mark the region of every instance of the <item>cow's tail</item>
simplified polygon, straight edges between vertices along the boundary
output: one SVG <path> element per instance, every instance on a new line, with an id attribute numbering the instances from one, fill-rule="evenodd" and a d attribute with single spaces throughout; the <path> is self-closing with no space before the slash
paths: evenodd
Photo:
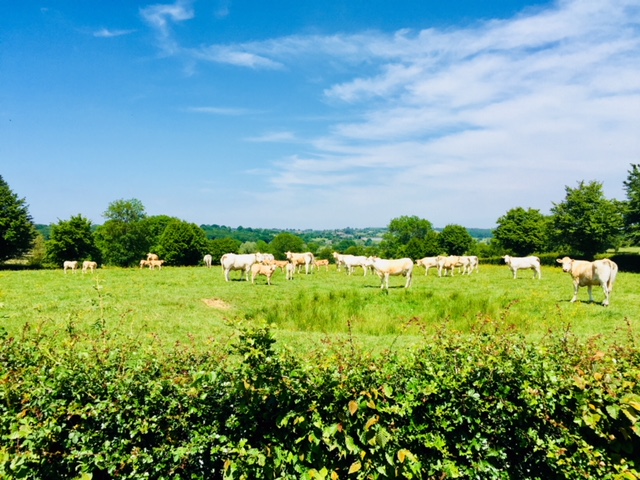
<path id="1" fill-rule="evenodd" d="M 608 260 L 608 261 L 610 268 L 611 273 L 608 280 L 607 285 L 607 289 L 610 293 L 612 289 L 617 276 L 618 271 L 618 267 L 616 263 L 610 260 Z"/>

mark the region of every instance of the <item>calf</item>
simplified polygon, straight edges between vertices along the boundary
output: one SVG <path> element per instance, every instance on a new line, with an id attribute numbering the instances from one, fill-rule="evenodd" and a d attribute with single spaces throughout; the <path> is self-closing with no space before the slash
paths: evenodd
<path id="1" fill-rule="evenodd" d="M 141 261 L 140 259 L 140 269 L 144 268 L 149 266 L 149 261 L 147 260 L 142 259 Z"/>
<path id="2" fill-rule="evenodd" d="M 270 285 L 271 278 L 278 267 L 275 265 L 265 265 L 260 263 L 256 263 L 251 266 L 251 281 L 253 285 L 255 278 L 259 275 L 263 275 L 267 277 L 267 284 Z"/>
<path id="3" fill-rule="evenodd" d="M 316 260 L 314 264 L 317 269 L 319 270 L 321 266 L 324 266 L 326 271 L 328 271 L 329 264 L 329 260 L 325 259 L 319 259 L 321 260 Z"/>
<path id="4" fill-rule="evenodd" d="M 597 285 L 601 286 L 605 295 L 603 306 L 609 306 L 609 300 L 618 271 L 618 267 L 616 263 L 608 259 L 597 260 L 592 262 L 580 260 L 575 260 L 568 257 L 565 257 L 556 261 L 562 265 L 563 271 L 571 274 L 573 281 L 574 291 L 574 295 L 571 302 L 575 302 L 577 298 L 579 287 L 587 285 L 590 303 L 593 302 L 592 290 L 592 286 Z"/>
<path id="5" fill-rule="evenodd" d="M 150 260 L 149 262 L 148 260 L 149 269 L 155 269 L 156 266 L 159 269 L 161 269 L 165 261 L 163 260 Z"/>
<path id="6" fill-rule="evenodd" d="M 533 278 L 536 278 L 536 274 L 539 280 L 541 277 L 541 265 L 540 260 L 537 256 L 519 257 L 512 257 L 506 254 L 503 258 L 505 262 L 510 268 L 513 273 L 513 278 L 516 279 L 517 277 L 517 269 L 530 269 L 534 270 L 534 274 Z"/>

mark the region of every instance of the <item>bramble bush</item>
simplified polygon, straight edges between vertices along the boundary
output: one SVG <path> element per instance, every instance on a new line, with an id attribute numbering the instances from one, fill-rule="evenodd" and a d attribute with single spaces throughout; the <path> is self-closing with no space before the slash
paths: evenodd
<path id="1" fill-rule="evenodd" d="M 443 331 L 413 351 L 388 351 L 375 356 L 359 350 L 351 341 L 326 341 L 322 348 L 304 358 L 277 346 L 269 328 L 240 329 L 233 341 L 212 347 L 211 354 L 198 353 L 188 344 L 169 349 L 111 337 L 104 330 L 90 335 L 71 331 L 62 347 L 54 347 L 35 331 L 16 339 L 0 333 L 0 478 L 113 478 L 338 479 L 392 478 L 577 479 L 640 479 L 640 354 L 632 338 L 623 346 L 604 346 L 596 339 L 582 343 L 567 331 L 533 344 L 485 319 L 474 334 L 464 335 Z"/>

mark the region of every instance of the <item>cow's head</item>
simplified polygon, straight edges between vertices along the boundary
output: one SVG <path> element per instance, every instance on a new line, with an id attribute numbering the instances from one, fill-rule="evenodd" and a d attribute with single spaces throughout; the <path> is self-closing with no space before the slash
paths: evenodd
<path id="1" fill-rule="evenodd" d="M 509 255 L 505 255 L 504 257 L 503 255 L 503 259 L 505 263 L 509 264 L 510 260 L 510 256 Z"/>
<path id="2" fill-rule="evenodd" d="M 573 260 L 570 258 L 565 256 L 561 259 L 557 259 L 556 261 L 563 266 L 562 267 L 562 268 L 564 272 L 570 272 L 572 268 L 572 266 Z"/>

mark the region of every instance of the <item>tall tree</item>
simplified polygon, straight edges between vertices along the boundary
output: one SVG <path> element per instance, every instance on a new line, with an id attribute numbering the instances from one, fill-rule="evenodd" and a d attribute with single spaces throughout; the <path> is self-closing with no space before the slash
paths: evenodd
<path id="1" fill-rule="evenodd" d="M 275 257 L 277 259 L 281 260 L 286 259 L 286 251 L 297 252 L 302 252 L 306 251 L 306 246 L 302 238 L 291 233 L 284 232 L 277 235 L 269 244 L 270 251 Z"/>
<path id="2" fill-rule="evenodd" d="M 397 218 L 392 219 L 388 226 L 387 232 L 383 236 L 383 240 L 380 245 L 381 254 L 389 258 L 393 258 L 408 257 L 416 259 L 428 255 L 436 255 L 438 247 L 436 238 L 437 236 L 430 221 L 414 216 L 402 216 Z"/>
<path id="3" fill-rule="evenodd" d="M 36 237 L 37 233 L 31 217 L 28 211 L 28 206 L 24 198 L 20 199 L 11 189 L 0 175 L 0 262 L 20 257 L 29 252 Z"/>
<path id="4" fill-rule="evenodd" d="M 442 251 L 452 255 L 463 255 L 468 252 L 474 243 L 474 240 L 465 227 L 459 225 L 451 224 L 444 227 L 438 237 Z"/>
<path id="5" fill-rule="evenodd" d="M 627 180 L 623 182 L 626 192 L 627 198 L 627 202 L 624 219 L 625 225 L 625 234 L 627 238 L 632 245 L 640 245 L 640 165 L 636 164 L 631 164 L 631 168 L 628 172 Z"/>
<path id="6" fill-rule="evenodd" d="M 494 231 L 494 237 L 505 250 L 514 255 L 519 256 L 524 256 L 529 255 L 535 252 L 541 252 L 545 250 L 548 245 L 549 219 L 538 210 L 529 208 L 516 207 L 510 210 L 504 215 L 497 220 L 497 227 Z"/>
<path id="7" fill-rule="evenodd" d="M 148 226 L 145 221 L 146 215 L 143 204 L 137 199 L 124 200 L 120 199 L 110 203 L 107 210 L 102 215 L 107 221 L 95 231 L 96 243 L 102 253 L 105 263 L 117 266 L 131 266 L 139 264 L 140 259 L 145 257 L 151 246 L 152 239 L 150 235 Z"/>
<path id="8" fill-rule="evenodd" d="M 228 237 L 224 238 L 217 238 L 212 240 L 208 240 L 207 249 L 207 253 L 211 254 L 213 258 L 213 262 L 216 264 L 220 264 L 220 259 L 224 254 L 229 253 L 238 253 L 239 248 L 241 244 L 241 241 Z"/>
<path id="9" fill-rule="evenodd" d="M 198 265 L 206 251 L 207 241 L 205 233 L 198 225 L 175 219 L 167 224 L 159 239 L 157 248 L 157 252 L 169 265 Z"/>
<path id="10" fill-rule="evenodd" d="M 46 244 L 46 262 L 51 264 L 60 266 L 65 260 L 92 260 L 97 262 L 101 262 L 101 257 L 100 252 L 95 243 L 94 235 L 92 231 L 92 224 L 90 220 L 79 214 L 66 221 L 60 221 L 56 224 L 51 224 L 51 235 L 50 239 Z"/>
<path id="11" fill-rule="evenodd" d="M 601 183 L 594 181 L 587 184 L 582 180 L 576 188 L 566 187 L 566 196 L 564 201 L 552 206 L 552 237 L 557 247 L 570 249 L 570 253 L 587 258 L 593 258 L 596 254 L 618 245 L 624 223 L 624 209 L 621 203 L 614 200 L 609 200 L 604 197 Z"/>

